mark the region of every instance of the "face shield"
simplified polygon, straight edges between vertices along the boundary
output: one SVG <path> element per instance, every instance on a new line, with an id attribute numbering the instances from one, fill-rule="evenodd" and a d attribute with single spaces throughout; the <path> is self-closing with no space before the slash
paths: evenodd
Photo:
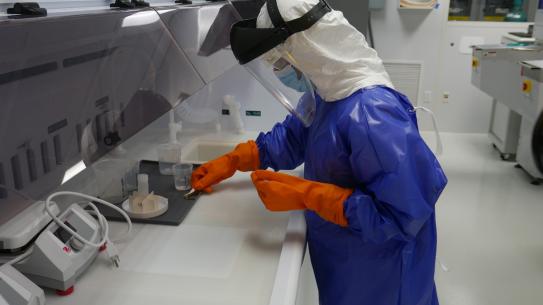
<path id="1" fill-rule="evenodd" d="M 278 101 L 292 114 L 302 121 L 306 127 L 310 126 L 314 118 L 316 105 L 314 89 L 308 78 L 291 64 L 282 58 L 270 66 L 265 60 L 254 60 L 247 63 L 244 66 L 251 75 Z"/>
<path id="2" fill-rule="evenodd" d="M 268 13 L 273 24 L 274 28 L 257 28 L 257 19 L 244 20 L 234 24 L 230 33 L 230 41 L 233 53 L 237 59 L 249 72 L 259 82 L 292 114 L 301 120 L 306 127 L 312 123 L 315 113 L 315 95 L 313 86 L 309 79 L 297 66 L 295 58 L 287 51 L 282 49 L 282 45 L 291 35 L 308 29 L 327 13 L 331 11 L 327 3 L 322 0 L 302 17 L 286 22 L 282 18 L 277 7 L 276 0 L 268 0 L 266 4 Z"/>

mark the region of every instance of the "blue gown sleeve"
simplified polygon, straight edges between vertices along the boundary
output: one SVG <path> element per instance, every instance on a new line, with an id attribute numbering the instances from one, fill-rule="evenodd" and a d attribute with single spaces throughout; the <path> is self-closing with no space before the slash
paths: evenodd
<path id="1" fill-rule="evenodd" d="M 346 130 L 347 141 L 350 147 L 350 162 L 356 181 L 355 192 L 344 202 L 344 210 L 350 229 L 361 236 L 364 241 L 378 243 L 385 242 L 392 239 L 408 241 L 414 238 L 425 223 L 434 212 L 435 203 L 447 183 L 445 175 L 438 162 L 419 134 L 414 114 L 406 110 L 399 97 L 390 95 L 383 97 L 377 95 L 357 104 L 350 112 Z"/>
<path id="2" fill-rule="evenodd" d="M 276 170 L 286 170 L 293 169 L 300 165 L 304 162 L 305 145 L 307 129 L 303 125 L 299 119 L 289 114 L 282 123 L 277 123 L 268 133 L 260 133 L 256 141 L 259 150 L 260 166 L 261 169 L 266 169 L 270 167 Z"/>

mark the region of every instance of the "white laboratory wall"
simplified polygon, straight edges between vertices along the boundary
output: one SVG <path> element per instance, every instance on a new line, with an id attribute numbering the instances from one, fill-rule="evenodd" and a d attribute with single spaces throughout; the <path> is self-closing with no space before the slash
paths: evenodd
<path id="1" fill-rule="evenodd" d="M 524 31 L 528 24 L 498 23 L 447 22 L 449 1 L 440 1 L 440 6 L 437 10 L 423 11 L 397 10 L 397 1 L 386 1 L 384 9 L 372 12 L 372 22 L 376 49 L 384 61 L 398 61 L 405 60 L 423 62 L 423 68 L 419 100 L 412 102 L 430 108 L 436 113 L 440 129 L 449 132 L 458 132 L 479 133 L 487 131 L 490 117 L 491 98 L 473 87 L 470 82 L 471 72 L 471 53 L 461 54 L 460 46 L 482 42 L 486 44 L 499 43 L 501 34 L 512 31 Z M 420 114 L 421 129 L 431 129 L 430 121 L 424 114 Z M 424 103 L 422 98 L 426 90 L 431 92 L 431 99 L 429 103 Z M 449 99 L 443 99 L 443 93 L 449 93 Z"/>

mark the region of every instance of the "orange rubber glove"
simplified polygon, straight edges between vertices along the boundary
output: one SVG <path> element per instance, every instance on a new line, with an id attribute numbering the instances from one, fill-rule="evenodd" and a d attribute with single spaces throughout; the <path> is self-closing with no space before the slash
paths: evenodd
<path id="1" fill-rule="evenodd" d="M 346 227 L 348 223 L 344 213 L 343 202 L 352 194 L 353 190 L 343 188 L 330 184 L 311 181 L 289 175 L 263 170 L 257 170 L 250 175 L 261 199 L 268 210 L 275 211 L 283 211 L 308 209 L 314 211 L 321 217 L 326 220 L 341 226 Z"/>
<path id="2" fill-rule="evenodd" d="M 220 182 L 234 175 L 236 170 L 243 171 L 252 171 L 258 169 L 260 164 L 258 148 L 254 141 L 249 141 L 245 143 L 238 144 L 233 151 L 206 163 L 197 168 L 192 174 L 192 186 L 195 190 L 210 192 L 212 191 L 211 186 Z"/>

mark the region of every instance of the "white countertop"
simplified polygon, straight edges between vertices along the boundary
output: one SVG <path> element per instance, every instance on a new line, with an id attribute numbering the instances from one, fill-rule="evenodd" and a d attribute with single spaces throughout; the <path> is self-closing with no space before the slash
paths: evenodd
<path id="1" fill-rule="evenodd" d="M 119 246 L 121 262 L 120 269 L 114 268 L 103 253 L 97 259 L 76 283 L 74 294 L 64 297 L 57 296 L 53 291 L 46 291 L 47 304 L 92 305 L 151 305 L 187 304 L 194 305 L 228 304 L 237 305 L 294 305 L 298 284 L 298 279 L 305 248 L 305 222 L 302 211 L 287 213 L 273 213 L 266 210 L 260 200 L 248 173 L 239 173 L 215 186 L 213 193 L 201 196 L 180 226 L 170 226 L 143 224 L 135 224 L 132 238 Z M 123 149 L 114 151 L 103 159 L 120 158 L 134 160 L 156 160 L 156 144 L 168 142 L 168 129 L 164 129 L 168 118 L 168 114 L 123 143 Z M 256 131 L 237 134 L 226 131 L 220 132 L 184 129 L 178 140 L 184 147 L 194 140 L 243 142 L 257 137 Z M 66 183 L 66 187 L 84 192 L 96 182 L 87 172 Z M 124 232 L 126 225 L 120 222 L 111 224 L 114 240 L 116 232 Z M 300 170 L 288 172 L 294 175 L 300 175 Z"/>
<path id="2" fill-rule="evenodd" d="M 211 304 L 253 305 L 270 303 L 276 275 L 294 273 L 296 279 L 287 281 L 296 289 L 300 262 L 296 262 L 298 256 L 282 252 L 289 217 L 289 213 L 271 213 L 263 207 L 247 172 L 238 174 L 216 186 L 213 194 L 201 196 L 182 224 L 178 227 L 136 224 L 131 240 L 120 245 L 121 265 L 119 269 L 114 269 L 104 255 L 100 255 L 94 264 L 82 276 L 76 284 L 74 293 L 66 297 L 57 296 L 51 291 L 46 292 L 47 304 L 91 305 L 184 304 L 198 305 Z M 298 218 L 298 225 L 288 226 L 295 234 L 287 239 L 286 248 L 294 248 L 303 255 L 305 240 L 305 226 L 301 226 Z M 123 223 L 113 223 L 113 231 L 119 232 L 125 228 Z M 278 271 L 280 257 L 287 270 Z"/>

